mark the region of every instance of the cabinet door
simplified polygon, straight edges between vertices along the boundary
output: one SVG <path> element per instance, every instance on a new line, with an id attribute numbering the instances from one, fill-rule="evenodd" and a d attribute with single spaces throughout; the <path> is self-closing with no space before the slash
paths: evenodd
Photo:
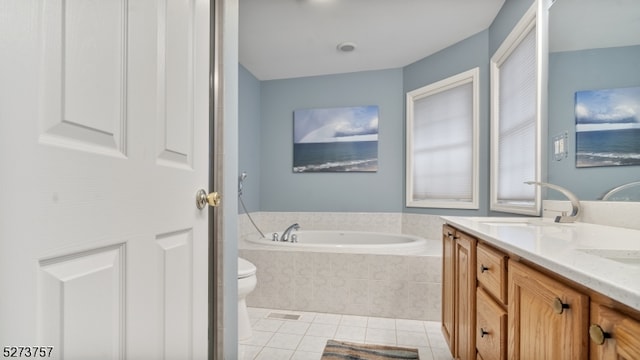
<path id="1" fill-rule="evenodd" d="M 507 351 L 506 347 L 507 323 L 507 314 L 505 310 L 485 292 L 482 288 L 478 287 L 477 292 L 476 343 L 478 353 L 479 357 L 486 359 L 505 360 Z"/>
<path id="2" fill-rule="evenodd" d="M 455 264 L 456 272 L 455 285 L 456 302 L 455 300 L 456 348 L 456 359 L 469 360 L 476 358 L 475 334 L 476 308 L 475 298 L 476 292 L 476 239 L 458 231 L 456 238 L 455 249 Z"/>
<path id="3" fill-rule="evenodd" d="M 574 360 L 587 359 L 587 344 L 588 338 L 587 331 L 588 315 L 588 297 L 547 276 L 540 273 L 520 263 L 510 262 L 509 268 L 508 351 L 509 359 L 532 359 L 541 360 L 570 359 Z"/>
<path id="4" fill-rule="evenodd" d="M 455 298 L 454 286 L 455 278 L 454 246 L 455 242 L 455 230 L 447 225 L 443 225 L 443 259 L 442 282 L 442 332 L 449 346 L 451 353 L 455 358 L 455 310 L 454 306 Z"/>
<path id="5" fill-rule="evenodd" d="M 591 360 L 623 360 L 640 359 L 640 322 L 630 318 L 607 307 L 594 303 L 591 305 L 591 323 L 589 331 L 591 338 L 590 348 Z"/>

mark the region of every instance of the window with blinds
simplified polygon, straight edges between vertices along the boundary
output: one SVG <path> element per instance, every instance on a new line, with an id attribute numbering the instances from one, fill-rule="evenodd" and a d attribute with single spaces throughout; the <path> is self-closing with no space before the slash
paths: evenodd
<path id="1" fill-rule="evenodd" d="M 408 207 L 478 209 L 478 203 L 478 86 L 479 68 L 468 71 L 412 91 L 407 94 L 407 172 L 406 201 Z"/>
<path id="2" fill-rule="evenodd" d="M 539 210 L 539 201 L 535 187 L 523 183 L 532 180 L 540 181 L 540 147 L 539 143 L 540 129 L 540 119 L 538 111 L 538 80 L 536 21 L 535 7 L 531 8 L 496 52 L 491 62 L 491 73 L 492 85 L 491 90 L 492 106 L 491 125 L 492 129 L 491 138 L 492 151 L 491 156 L 491 210 L 527 214 L 537 214 Z"/>

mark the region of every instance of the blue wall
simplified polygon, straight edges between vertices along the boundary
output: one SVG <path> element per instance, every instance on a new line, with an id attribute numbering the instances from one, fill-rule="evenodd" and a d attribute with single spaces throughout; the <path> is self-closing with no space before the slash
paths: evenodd
<path id="1" fill-rule="evenodd" d="M 386 70 L 280 80 L 263 81 L 260 88 L 261 100 L 261 150 L 253 155 L 259 156 L 261 164 L 260 195 L 260 207 L 262 211 L 324 211 L 375 212 L 401 212 L 403 205 L 403 173 L 404 169 L 403 150 L 403 94 L 401 69 Z M 378 156 L 379 170 L 374 173 L 293 173 L 293 111 L 297 109 L 354 106 L 360 105 L 379 105 L 379 141 Z"/>
<path id="2" fill-rule="evenodd" d="M 244 182 L 242 199 L 249 212 L 260 211 L 260 205 L 261 158 L 260 157 L 262 137 L 260 87 L 260 81 L 255 78 L 250 72 L 241 65 L 239 67 L 239 87 L 240 95 L 238 101 L 238 118 L 239 138 L 238 144 L 239 172 L 247 172 L 248 176 Z"/>
<path id="3" fill-rule="evenodd" d="M 493 55 L 499 47 L 525 13 L 533 4 L 535 0 L 506 0 L 493 22 L 489 28 L 489 54 Z"/>
<path id="4" fill-rule="evenodd" d="M 575 123 L 574 108 L 576 91 L 640 86 L 640 46 L 623 47 L 552 53 L 549 59 L 549 115 L 548 128 L 550 137 L 567 131 L 569 135 L 568 142 L 569 153 L 567 158 L 560 161 L 548 160 L 548 173 L 550 182 L 570 189 L 581 199 L 598 199 L 608 190 L 622 184 L 640 179 L 640 166 L 630 166 L 581 168 L 575 168 Z M 563 198 L 554 192 L 549 192 L 547 197 Z"/>

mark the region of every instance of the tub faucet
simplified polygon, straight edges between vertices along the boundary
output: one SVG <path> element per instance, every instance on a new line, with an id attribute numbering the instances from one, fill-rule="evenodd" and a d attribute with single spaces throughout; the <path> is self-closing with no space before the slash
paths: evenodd
<path id="1" fill-rule="evenodd" d="M 300 227 L 298 223 L 295 223 L 291 225 L 282 233 L 280 240 L 281 241 L 289 241 L 289 237 L 290 233 L 294 230 L 298 230 Z"/>
<path id="2" fill-rule="evenodd" d="M 537 185 L 543 187 L 547 187 L 562 193 L 564 195 L 571 201 L 572 211 L 570 215 L 567 215 L 564 213 L 555 217 L 555 223 L 568 223 L 575 222 L 580 214 L 581 206 L 579 200 L 576 195 L 564 188 L 557 185 L 552 184 L 543 182 L 530 181 L 526 181 L 525 184 L 533 185 Z"/>

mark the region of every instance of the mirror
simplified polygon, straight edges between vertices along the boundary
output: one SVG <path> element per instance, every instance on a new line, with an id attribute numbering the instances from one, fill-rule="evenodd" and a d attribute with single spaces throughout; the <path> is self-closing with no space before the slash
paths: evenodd
<path id="1" fill-rule="evenodd" d="M 607 192 L 622 185 L 640 180 L 640 166 L 609 166 L 582 168 L 576 168 L 575 93 L 578 91 L 640 87 L 640 70 L 637 59 L 640 58 L 640 8 L 638 0 L 619 0 L 613 1 L 591 0 L 555 0 L 549 10 L 549 35 L 548 128 L 549 144 L 553 145 L 552 139 L 568 134 L 567 141 L 568 157 L 564 158 L 550 154 L 548 161 L 548 170 L 549 182 L 568 188 L 575 192 L 581 200 L 601 200 Z M 637 196 L 620 196 L 609 200 L 628 201 L 639 201 Z M 640 132 L 640 109 L 633 109 L 636 121 Z M 640 156 L 640 151 L 633 151 L 631 156 Z M 640 149 L 640 144 L 636 143 L 634 149 Z M 596 154 L 601 157 L 613 154 Z"/>

